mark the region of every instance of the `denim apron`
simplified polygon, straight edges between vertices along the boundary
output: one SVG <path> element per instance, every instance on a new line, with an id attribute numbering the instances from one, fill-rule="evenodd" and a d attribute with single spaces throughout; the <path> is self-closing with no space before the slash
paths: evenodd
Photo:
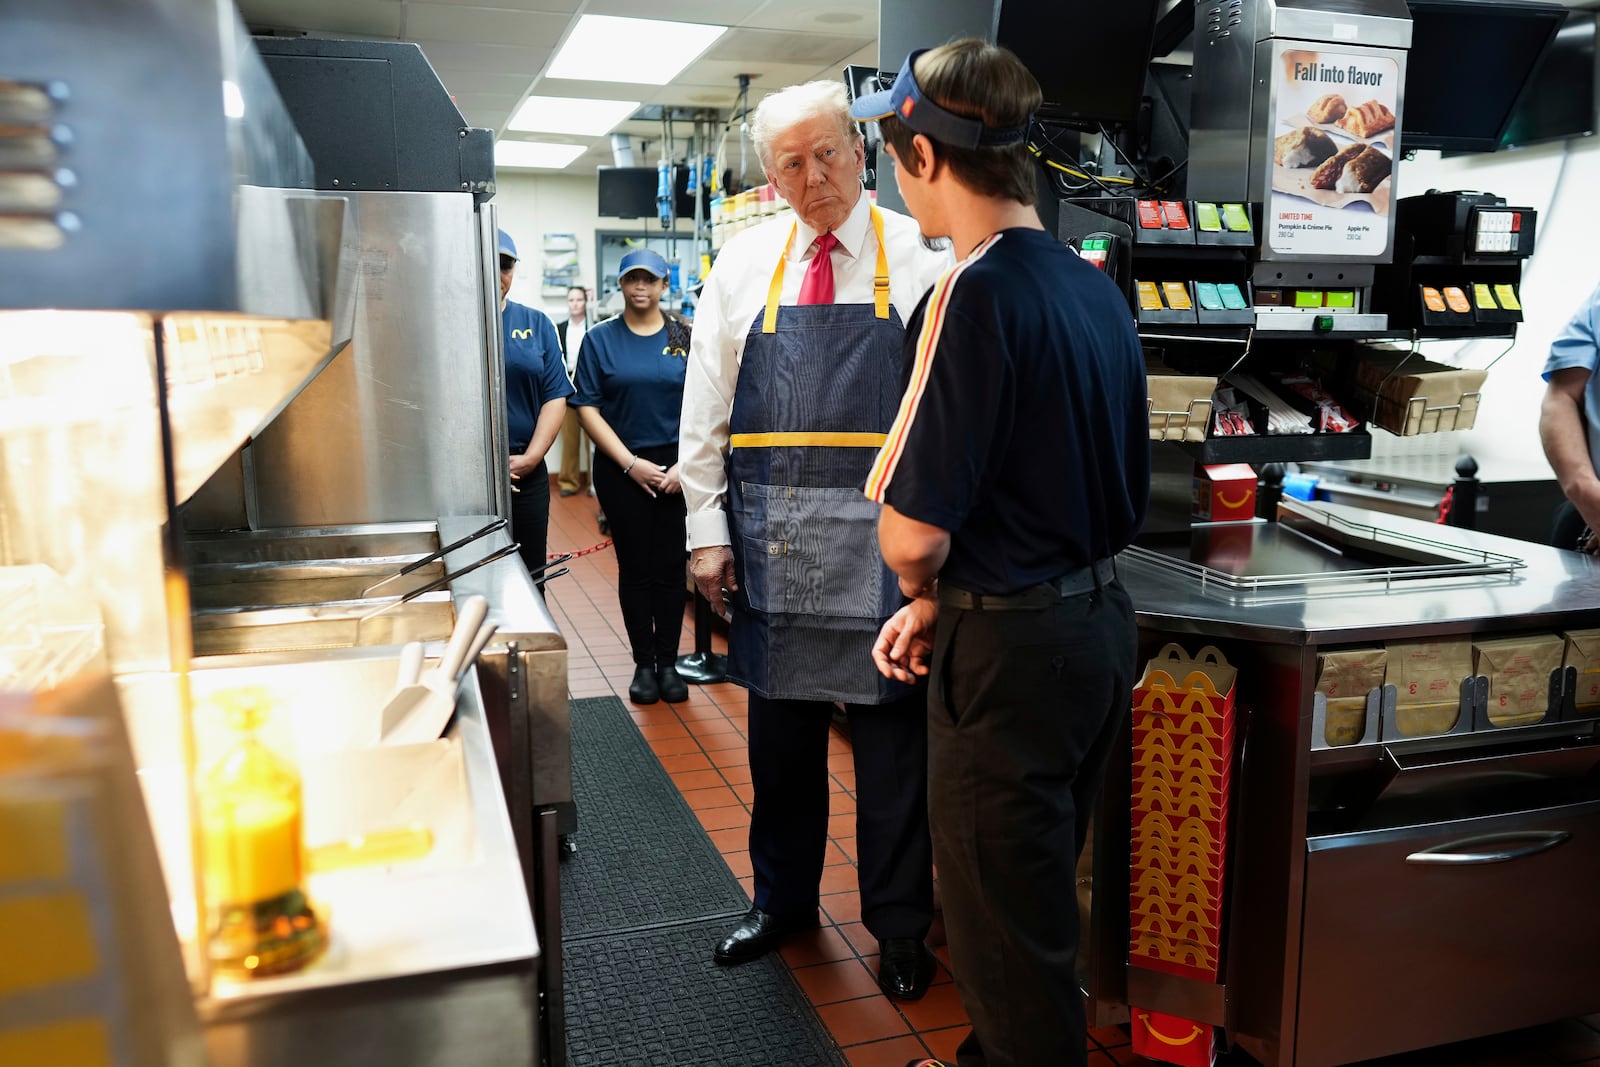
<path id="1" fill-rule="evenodd" d="M 739 584 L 730 626 L 729 678 L 769 699 L 828 700 L 873 705 L 903 697 L 910 688 L 880 676 L 869 653 L 881 626 L 904 602 L 896 577 L 883 562 L 876 535 L 879 506 L 862 495 L 862 485 L 900 405 L 903 325 L 892 307 L 881 214 L 873 207 L 870 214 L 878 243 L 873 304 L 778 306 L 793 229 L 774 274 L 765 310 L 750 326 L 732 406 L 727 464 L 731 537 Z"/>

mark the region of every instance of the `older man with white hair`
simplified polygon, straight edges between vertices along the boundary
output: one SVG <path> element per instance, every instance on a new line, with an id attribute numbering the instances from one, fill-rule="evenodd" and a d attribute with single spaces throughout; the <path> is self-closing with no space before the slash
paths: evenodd
<path id="1" fill-rule="evenodd" d="M 760 957 L 788 934 L 817 926 L 829 815 L 829 724 L 841 704 L 851 721 L 861 919 L 880 946 L 879 984 L 892 995 L 911 1000 L 925 993 L 936 966 L 923 941 L 932 919 L 931 848 L 926 825 L 926 690 L 882 678 L 870 654 L 879 627 L 905 602 L 874 535 L 878 509 L 860 491 L 902 396 L 902 325 L 954 259 L 925 245 L 913 219 L 873 206 L 861 185 L 865 149 L 841 83 L 818 81 L 782 90 L 761 102 L 749 124 L 764 172 L 797 216 L 774 219 L 734 237 L 720 254 L 699 301 L 683 405 L 680 460 L 693 576 L 703 595 L 730 620 L 729 678 L 749 690 L 748 740 L 754 798 L 750 831 L 755 906 L 714 950 L 717 961 L 732 964 Z"/>

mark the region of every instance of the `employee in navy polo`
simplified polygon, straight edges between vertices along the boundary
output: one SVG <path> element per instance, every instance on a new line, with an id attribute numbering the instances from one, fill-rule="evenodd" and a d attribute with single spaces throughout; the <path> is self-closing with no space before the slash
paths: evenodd
<path id="1" fill-rule="evenodd" d="M 612 529 L 618 569 L 618 598 L 636 670 L 628 692 L 633 704 L 687 701 L 687 684 L 674 670 L 684 618 L 686 568 L 685 508 L 679 479 L 678 452 L 679 423 L 691 329 L 662 310 L 659 303 L 668 290 L 669 264 L 658 253 L 642 248 L 624 255 L 619 266 L 619 287 L 624 297 L 623 313 L 594 327 L 584 336 L 576 363 L 577 392 L 572 401 L 586 433 L 596 446 L 593 476 L 599 501 Z"/>
<path id="2" fill-rule="evenodd" d="M 511 520 L 513 536 L 520 546 L 520 556 L 531 573 L 544 566 L 547 552 L 550 490 L 545 457 L 560 431 L 566 412 L 566 399 L 574 390 L 566 374 L 555 326 L 544 313 L 508 299 L 518 257 L 513 239 L 502 229 L 498 234 L 505 385 L 510 446 Z"/>
<path id="3" fill-rule="evenodd" d="M 910 55 L 890 90 L 858 100 L 851 113 L 878 122 L 904 199 L 926 236 L 949 236 L 961 261 L 926 296 L 907 326 L 907 385 L 899 413 L 866 481 L 866 494 L 883 505 L 878 531 L 884 557 L 912 602 L 887 623 L 873 652 L 883 674 L 906 681 L 929 673 L 929 813 L 954 975 L 974 1028 L 957 1053 L 960 1067 L 1037 1067 L 1086 1063 L 1085 1017 L 1075 972 L 1079 914 L 1072 894 L 1075 866 L 1110 747 L 1129 706 L 1136 654 L 1134 614 L 1111 558 L 1134 538 L 1146 511 L 1150 466 L 1142 353 L 1126 300 L 1114 284 L 1043 230 L 1035 209 L 1036 166 L 1025 150 L 1026 130 L 1042 96 L 1034 78 L 1010 51 L 968 39 Z"/>

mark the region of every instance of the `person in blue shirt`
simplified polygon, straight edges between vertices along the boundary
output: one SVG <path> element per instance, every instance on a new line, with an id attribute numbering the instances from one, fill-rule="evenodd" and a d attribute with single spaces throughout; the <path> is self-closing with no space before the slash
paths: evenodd
<path id="1" fill-rule="evenodd" d="M 545 313 L 507 299 L 518 259 L 515 243 L 503 229 L 498 234 L 505 387 L 510 448 L 511 516 L 512 535 L 520 546 L 519 554 L 530 572 L 537 572 L 546 562 L 550 496 L 549 476 L 544 457 L 560 432 L 572 386 L 566 374 L 555 325 Z"/>
<path id="2" fill-rule="evenodd" d="M 624 312 L 586 332 L 577 360 L 575 405 L 583 428 L 596 447 L 592 478 L 601 507 L 609 523 L 617 557 L 619 601 L 636 669 L 628 694 L 634 704 L 687 700 L 687 685 L 675 669 L 684 614 L 686 545 L 685 506 L 679 479 L 678 439 L 690 334 L 689 327 L 661 311 L 660 302 L 667 289 L 668 263 L 654 251 L 640 250 L 625 254 L 618 269 Z"/>
<path id="3" fill-rule="evenodd" d="M 881 672 L 904 681 L 928 675 L 928 810 L 954 977 L 974 1028 L 957 1049 L 959 1067 L 1083 1067 L 1087 1062 L 1084 1007 L 1076 976 L 1079 918 L 1070 887 L 1109 753 L 1128 714 L 1136 660 L 1136 617 L 1112 560 L 1137 534 L 1147 509 L 1150 468 L 1143 356 L 1133 318 L 1117 285 L 1044 230 L 1034 207 L 1039 185 L 1025 139 L 1042 91 L 1021 60 L 1003 48 L 969 39 L 910 54 L 890 90 L 857 99 L 852 116 L 877 122 L 907 206 L 927 237 L 950 237 L 961 260 L 924 298 L 906 329 L 906 387 L 897 417 L 866 480 L 865 493 L 882 504 L 877 531 L 883 554 L 910 603 L 886 623 L 872 652 Z"/>
<path id="4" fill-rule="evenodd" d="M 1568 549 L 1576 547 L 1591 554 L 1600 553 L 1600 539 L 1589 534 L 1600 527 L 1600 426 L 1600 306 L 1600 289 L 1594 290 L 1553 343 L 1542 373 L 1548 385 L 1541 406 L 1539 426 L 1542 446 L 1567 500 L 1555 519 L 1551 544 Z"/>

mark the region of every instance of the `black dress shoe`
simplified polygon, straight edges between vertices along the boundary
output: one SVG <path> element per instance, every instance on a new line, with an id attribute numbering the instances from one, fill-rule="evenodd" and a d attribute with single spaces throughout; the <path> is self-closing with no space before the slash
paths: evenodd
<path id="1" fill-rule="evenodd" d="M 660 697 L 660 691 L 654 670 L 648 666 L 638 666 L 628 690 L 630 702 L 640 705 L 650 705 L 656 703 Z"/>
<path id="2" fill-rule="evenodd" d="M 660 697 L 668 703 L 676 703 L 685 702 L 689 697 L 687 684 L 677 672 L 674 666 L 670 664 L 657 672 L 656 676 L 658 684 Z"/>
<path id="3" fill-rule="evenodd" d="M 805 912 L 797 916 L 779 916 L 770 914 L 753 906 L 740 923 L 714 948 L 714 959 L 721 964 L 736 964 L 754 960 L 771 950 L 786 936 L 797 931 L 814 928 L 819 925 L 819 917 L 816 911 Z"/>
<path id="4" fill-rule="evenodd" d="M 893 938 L 880 941 L 880 961 L 878 978 L 879 986 L 892 996 L 909 1001 L 920 999 L 927 991 L 936 971 L 936 958 L 921 940 L 912 938 Z"/>

